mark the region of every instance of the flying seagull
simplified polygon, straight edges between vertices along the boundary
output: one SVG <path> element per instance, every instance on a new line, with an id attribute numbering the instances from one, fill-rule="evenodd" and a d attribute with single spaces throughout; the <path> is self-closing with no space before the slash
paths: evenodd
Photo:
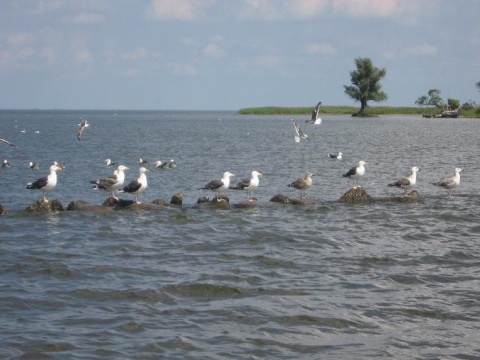
<path id="1" fill-rule="evenodd" d="M 305 174 L 305 178 L 299 178 L 293 182 L 287 185 L 288 187 L 292 187 L 296 189 L 300 190 L 301 196 L 301 198 L 306 198 L 306 191 L 312 184 L 312 178 L 313 174 L 309 172 Z"/>
<path id="2" fill-rule="evenodd" d="M 82 120 L 80 124 L 78 124 L 76 135 L 77 135 L 77 138 L 80 142 L 82 134 L 82 133 L 86 127 L 87 128 L 89 125 L 88 120 L 84 119 L 85 120 Z"/>
<path id="3" fill-rule="evenodd" d="M 138 179 L 134 180 L 124 187 L 123 188 L 123 192 L 125 192 L 130 193 L 135 195 L 135 202 L 139 203 L 138 200 L 138 195 L 144 191 L 147 187 L 147 179 L 146 174 L 150 171 L 144 167 L 140 167 L 139 171 L 139 175 Z"/>
<path id="4" fill-rule="evenodd" d="M 57 183 L 57 176 L 56 171 L 60 171 L 63 169 L 58 166 L 54 164 L 50 166 L 50 171 L 49 175 L 38 179 L 31 183 L 28 183 L 26 187 L 28 189 L 35 189 L 43 191 L 43 199 L 45 203 L 48 202 L 48 193 L 52 191 L 56 187 Z"/>
<path id="5" fill-rule="evenodd" d="M 451 191 L 455 188 L 460 184 L 460 173 L 462 170 L 461 168 L 457 168 L 456 167 L 454 176 L 446 178 L 440 181 L 432 183 L 432 184 L 443 188 L 448 190 L 449 194 L 449 198 L 452 198 Z"/>
<path id="6" fill-rule="evenodd" d="M 234 174 L 227 171 L 223 174 L 223 178 L 221 179 L 213 180 L 209 182 L 200 188 L 196 189 L 199 190 L 209 190 L 214 192 L 216 197 L 217 201 L 221 201 L 220 194 L 223 191 L 229 188 L 230 180 L 230 178 L 235 176 Z"/>
<path id="7" fill-rule="evenodd" d="M 304 133 L 296 121 L 294 121 L 294 126 L 296 133 L 295 140 L 297 143 L 300 142 L 300 139 L 308 139 L 308 135 Z"/>
<path id="8" fill-rule="evenodd" d="M 258 176 L 262 176 L 263 174 L 257 171 L 252 171 L 251 176 L 250 178 L 241 180 L 241 181 L 236 184 L 236 185 L 229 187 L 230 189 L 241 190 L 245 190 L 247 193 L 247 198 L 249 202 L 257 201 L 256 200 L 256 199 L 250 196 L 255 189 L 257 189 L 259 185 L 259 180 Z"/>
<path id="9" fill-rule="evenodd" d="M 404 193 L 405 197 L 407 194 L 407 190 L 414 186 L 416 183 L 416 173 L 421 170 L 417 167 L 415 166 L 411 168 L 411 174 L 408 176 L 404 177 L 393 183 L 388 184 L 389 187 L 396 187 L 404 189 Z"/>
<path id="10" fill-rule="evenodd" d="M 319 112 L 322 102 L 321 101 L 317 103 L 312 112 L 311 119 L 304 122 L 317 125 L 321 124 L 322 120 L 320 117 L 320 113 Z"/>
<path id="11" fill-rule="evenodd" d="M 365 161 L 361 160 L 360 162 L 359 160 L 359 165 L 355 167 L 353 167 L 346 173 L 341 175 L 344 177 L 347 177 L 352 179 L 353 182 L 352 187 L 354 189 L 358 187 L 359 180 L 365 173 L 365 169 L 364 165 L 368 164 Z M 357 184 L 357 186 L 353 186 L 355 185 L 355 180 Z"/>
<path id="12" fill-rule="evenodd" d="M 0 142 L 2 142 L 12 147 L 16 146 L 15 145 L 7 140 L 5 139 L 1 139 L 0 137 Z"/>

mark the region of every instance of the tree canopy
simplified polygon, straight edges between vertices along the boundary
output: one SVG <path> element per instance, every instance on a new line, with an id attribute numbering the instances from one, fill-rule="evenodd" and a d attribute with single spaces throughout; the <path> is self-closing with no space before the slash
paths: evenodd
<path id="1" fill-rule="evenodd" d="M 367 106 L 368 101 L 375 101 L 377 102 L 386 100 L 388 96 L 385 92 L 381 90 L 382 86 L 380 82 L 386 75 L 386 68 L 378 68 L 374 66 L 372 60 L 369 58 L 359 58 L 361 57 L 355 59 L 356 70 L 350 72 L 352 85 L 348 86 L 344 85 L 345 93 L 353 99 L 360 102 L 361 106 L 357 115 L 363 115 L 364 111 Z"/>

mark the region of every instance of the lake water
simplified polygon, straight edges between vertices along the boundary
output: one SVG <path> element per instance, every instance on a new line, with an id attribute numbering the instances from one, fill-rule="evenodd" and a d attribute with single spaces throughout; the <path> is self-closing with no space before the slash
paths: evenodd
<path id="1" fill-rule="evenodd" d="M 9 212 L 0 218 L 0 359 L 230 359 L 353 359 L 392 358 L 479 359 L 478 335 L 480 328 L 480 202 L 478 197 L 480 121 L 471 119 L 429 119 L 395 116 L 367 119 L 324 115 L 321 126 L 304 124 L 306 117 L 294 116 L 311 139 L 295 143 L 292 116 L 241 116 L 232 112 L 44 111 L 1 111 L 0 136 L 17 144 L 14 149 L 0 143 L 1 156 L 9 161 L 12 167 L 0 170 L 1 188 L 0 202 Z M 92 190 L 89 181 L 113 173 L 103 162 L 108 157 L 131 168 L 126 174 L 126 182 L 137 178 L 139 156 L 150 161 L 175 159 L 179 167 L 162 171 L 149 166 L 149 186 L 139 199 L 144 202 L 183 193 L 184 207 L 161 211 L 122 211 L 106 214 L 68 211 L 44 215 L 27 215 L 21 211 L 41 197 L 41 192 L 25 189 L 25 184 L 47 174 L 53 160 L 66 162 L 65 170 L 58 173 L 59 183 L 49 198 L 60 200 L 65 207 L 74 199 L 100 205 L 108 194 Z M 197 188 L 229 171 L 236 174 L 233 182 L 248 176 L 253 169 L 263 172 L 257 192 L 258 208 L 215 211 L 193 208 L 198 198 L 209 194 Z M 352 184 L 340 175 L 362 159 L 368 162 L 366 173 L 360 183 L 373 197 L 401 195 L 403 191 L 385 186 L 408 173 L 413 165 L 421 167 L 416 188 L 425 200 L 415 204 L 382 203 L 352 206 L 336 203 Z M 315 174 L 312 187 L 307 192 L 312 201 L 304 206 L 267 206 L 275 193 L 298 198 L 299 193 L 285 185 L 309 171 Z M 452 175 L 456 166 L 462 168 L 462 182 L 450 200 L 446 191 L 429 184 Z M 91 122 L 79 142 L 75 137 L 76 127 L 83 117 Z M 246 193 L 226 191 L 233 204 L 246 200 Z M 330 160 L 327 153 L 343 151 L 344 160 Z M 30 160 L 41 163 L 38 171 L 26 169 Z M 120 194 L 121 198 L 132 199 L 129 194 Z"/>

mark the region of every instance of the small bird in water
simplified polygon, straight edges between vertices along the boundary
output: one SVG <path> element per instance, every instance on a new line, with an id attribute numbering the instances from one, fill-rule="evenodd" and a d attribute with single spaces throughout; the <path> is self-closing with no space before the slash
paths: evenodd
<path id="1" fill-rule="evenodd" d="M 84 119 L 85 120 L 82 120 L 80 124 L 78 124 L 76 135 L 77 135 L 77 138 L 80 142 L 82 134 L 85 128 L 87 128 L 89 125 L 88 120 Z"/>
<path id="2" fill-rule="evenodd" d="M 146 166 L 148 162 L 147 160 L 143 158 L 139 158 L 139 165 L 142 166 Z"/>
<path id="3" fill-rule="evenodd" d="M 293 182 L 287 185 L 288 187 L 292 187 L 296 189 L 300 190 L 301 196 L 301 198 L 307 198 L 306 194 L 306 190 L 312 185 L 312 178 L 313 174 L 309 172 L 305 174 L 305 178 L 299 178 Z"/>
<path id="4" fill-rule="evenodd" d="M 453 189 L 454 189 L 459 186 L 460 182 L 460 172 L 463 170 L 460 168 L 456 168 L 455 171 L 454 176 L 446 178 L 440 181 L 432 183 L 433 185 L 441 187 L 447 190 L 449 194 L 449 198 L 453 198 L 451 193 Z"/>
<path id="5" fill-rule="evenodd" d="M 333 159 L 336 159 L 341 160 L 343 156 L 342 152 L 336 152 L 338 153 L 334 154 L 329 153 L 328 156 Z"/>
<path id="6" fill-rule="evenodd" d="M 8 160 L 6 159 L 5 158 L 2 164 L 2 168 L 9 168 L 10 166 L 10 164 Z"/>
<path id="7" fill-rule="evenodd" d="M 352 187 L 354 190 L 358 187 L 360 187 L 358 183 L 359 183 L 359 179 L 365 174 L 365 169 L 364 165 L 368 163 L 362 160 L 360 162 L 359 160 L 359 165 L 355 167 L 352 167 L 347 173 L 343 174 L 342 173 L 342 177 L 346 177 L 351 178 L 353 182 Z M 355 180 L 357 184 L 357 186 L 353 186 L 355 185 Z"/>
<path id="8" fill-rule="evenodd" d="M 108 158 L 104 160 L 106 164 L 107 167 L 114 166 L 118 166 L 118 163 L 116 162 L 111 162 L 113 161 L 109 158 Z"/>
<path id="9" fill-rule="evenodd" d="M 34 170 L 38 170 L 39 168 L 39 163 L 37 162 L 31 162 L 30 160 L 28 167 L 29 169 Z"/>

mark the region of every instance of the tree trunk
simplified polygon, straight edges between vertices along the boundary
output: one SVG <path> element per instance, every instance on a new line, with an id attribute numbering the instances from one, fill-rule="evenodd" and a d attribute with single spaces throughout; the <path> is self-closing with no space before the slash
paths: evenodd
<path id="1" fill-rule="evenodd" d="M 364 113 L 364 111 L 367 105 L 367 101 L 366 101 L 363 99 L 360 100 L 361 105 L 360 109 L 357 114 L 358 115 L 363 115 Z"/>

